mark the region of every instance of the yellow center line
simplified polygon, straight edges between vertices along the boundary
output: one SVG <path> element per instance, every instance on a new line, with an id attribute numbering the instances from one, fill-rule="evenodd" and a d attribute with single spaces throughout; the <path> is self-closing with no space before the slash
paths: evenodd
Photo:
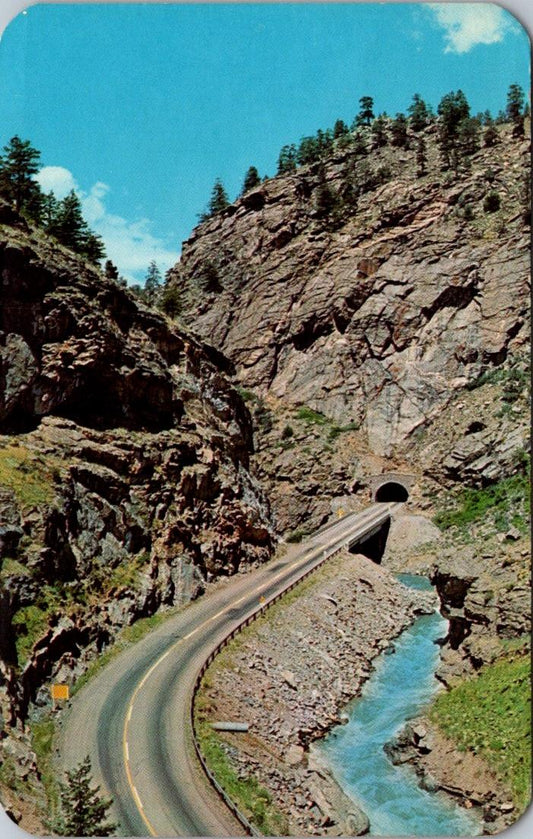
<path id="1" fill-rule="evenodd" d="M 297 566 L 302 565 L 309 560 L 313 552 L 318 556 L 330 548 L 336 540 L 326 545 L 310 549 L 304 555 L 298 559 L 288 568 L 284 568 L 273 577 L 260 584 L 248 594 L 242 596 L 200 624 L 185 636 L 179 639 L 160 656 L 144 675 L 135 688 L 128 706 L 123 733 L 123 755 L 128 784 L 139 812 L 152 837 L 158 836 L 157 832 L 145 813 L 143 805 L 133 780 L 130 764 L 128 738 L 129 727 L 133 712 L 133 707 L 139 693 L 150 677 L 163 661 L 181 644 L 227 612 L 252 594 L 256 594 L 269 587 L 284 575 L 293 571 Z"/>

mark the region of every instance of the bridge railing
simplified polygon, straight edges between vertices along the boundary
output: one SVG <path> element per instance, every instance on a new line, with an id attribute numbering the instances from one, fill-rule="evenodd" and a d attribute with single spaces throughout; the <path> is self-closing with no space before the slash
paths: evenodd
<path id="1" fill-rule="evenodd" d="M 328 559 L 347 546 L 343 539 L 339 544 L 327 549 L 323 549 L 316 561 L 300 575 L 281 590 L 259 605 L 256 609 L 240 622 L 229 632 L 224 637 L 210 653 L 200 668 L 194 685 L 191 704 L 191 724 L 195 751 L 203 770 L 211 784 L 229 809 L 244 828 L 249 836 L 259 836 L 263 835 L 239 809 L 235 802 L 229 797 L 208 766 L 205 757 L 202 752 L 197 732 L 195 714 L 196 698 L 206 671 L 216 657 L 229 642 L 267 610 L 314 572 Z"/>

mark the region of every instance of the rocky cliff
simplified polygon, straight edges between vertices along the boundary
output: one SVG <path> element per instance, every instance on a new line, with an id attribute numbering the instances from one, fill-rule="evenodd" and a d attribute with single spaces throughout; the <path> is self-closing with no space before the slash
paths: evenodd
<path id="1" fill-rule="evenodd" d="M 502 126 L 495 146 L 478 150 L 455 172 L 441 170 L 434 127 L 426 129 L 427 173 L 420 175 L 414 143 L 408 148 L 339 148 L 323 162 L 267 181 L 197 228 L 183 247 L 183 258 L 170 274 L 170 286 L 178 290 L 181 312 L 176 323 L 144 306 L 129 293 L 0 205 L 0 692 L 4 765 L 0 780 L 13 790 L 36 772 L 25 734 L 7 738 L 42 703 L 50 680 L 73 682 L 122 629 L 139 618 L 195 597 L 212 580 L 268 558 L 278 533 L 296 539 L 340 511 L 364 506 L 371 499 L 374 477 L 389 471 L 407 474 L 415 512 L 432 515 L 444 494 L 453 498 L 459 486 L 485 487 L 521 473 L 529 443 L 529 228 L 526 210 L 530 144 Z M 526 536 L 512 531 L 512 510 L 500 535 L 492 519 L 473 533 L 425 547 L 415 570 L 431 571 L 451 626 L 440 675 L 443 680 L 474 670 L 497 653 L 502 639 L 520 638 L 529 626 Z M 394 558 L 394 570 L 404 570 L 409 545 Z"/>
<path id="2" fill-rule="evenodd" d="M 252 443 L 251 417 L 230 381 L 231 365 L 219 353 L 136 301 L 130 293 L 17 218 L 4 206 L 1 211 L 0 244 L 0 554 L 2 711 L 5 722 L 24 721 L 30 704 L 51 680 L 72 682 L 94 654 L 112 642 L 119 629 L 163 606 L 172 606 L 195 596 L 212 580 L 268 558 L 274 543 L 267 501 L 248 469 Z"/>
<path id="3" fill-rule="evenodd" d="M 410 148 L 338 149 L 324 161 L 269 180 L 196 229 L 184 246 L 182 259 L 171 277 L 181 296 L 182 318 L 234 361 L 241 384 L 261 401 L 261 421 L 267 409 L 272 417 L 257 448 L 269 450 L 257 459 L 259 473 L 269 486 L 280 529 L 296 528 L 305 517 L 317 523 L 331 513 L 333 501 L 368 486 L 368 476 L 393 466 L 422 478 L 466 479 L 468 463 L 483 459 L 498 463 L 500 449 L 520 447 L 522 438 L 507 443 L 508 434 L 465 438 L 467 428 L 447 431 L 447 473 L 441 457 L 421 456 L 420 440 L 455 403 L 467 402 L 483 375 L 527 365 L 529 293 L 529 241 L 527 182 L 529 175 L 529 140 L 512 139 L 510 127 L 503 126 L 496 145 L 476 151 L 458 172 L 441 170 L 434 126 L 426 131 L 427 173 L 418 174 L 415 136 Z M 300 432 L 303 407 L 325 416 L 325 429 L 314 427 L 310 447 Z M 316 462 L 328 460 L 327 476 Z M 492 470 L 503 475 L 508 464 Z M 312 490 L 321 485 L 321 500 Z M 484 412 L 475 418 L 485 425 Z"/>

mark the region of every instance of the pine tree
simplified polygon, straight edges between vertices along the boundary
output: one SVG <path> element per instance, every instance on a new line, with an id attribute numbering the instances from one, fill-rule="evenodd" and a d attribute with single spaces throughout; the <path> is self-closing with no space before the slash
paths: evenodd
<path id="1" fill-rule="evenodd" d="M 56 213 L 49 231 L 60 243 L 79 253 L 83 251 L 85 245 L 90 232 L 82 214 L 81 203 L 79 198 L 73 189 L 63 200 L 59 202 Z"/>
<path id="2" fill-rule="evenodd" d="M 524 93 L 521 87 L 516 84 L 512 84 L 509 88 L 507 96 L 506 117 L 513 126 L 513 137 L 518 138 L 524 136 L 524 104 L 525 100 Z"/>
<path id="3" fill-rule="evenodd" d="M 88 231 L 81 249 L 80 252 L 88 261 L 96 265 L 105 257 L 105 247 L 102 239 L 98 234 Z"/>
<path id="4" fill-rule="evenodd" d="M 26 218 L 38 226 L 42 226 L 44 210 L 45 197 L 36 181 L 34 187 L 30 187 L 27 197 L 24 204 L 23 213 Z"/>
<path id="5" fill-rule="evenodd" d="M 498 133 L 495 126 L 494 121 L 490 115 L 484 117 L 485 125 L 485 129 L 483 137 L 483 142 L 486 147 L 491 147 L 497 144 L 499 139 Z"/>
<path id="6" fill-rule="evenodd" d="M 108 259 L 105 264 L 104 269 L 104 274 L 106 278 L 114 280 L 119 280 L 119 274 L 118 269 L 112 261 Z"/>
<path id="7" fill-rule="evenodd" d="M 330 129 L 325 131 L 318 129 L 316 136 L 316 141 L 318 152 L 321 157 L 326 155 L 332 151 L 333 145 L 333 135 Z"/>
<path id="8" fill-rule="evenodd" d="M 52 190 L 43 196 L 42 211 L 42 218 L 41 220 L 45 230 L 49 233 L 53 226 L 59 207 L 59 202 Z"/>
<path id="9" fill-rule="evenodd" d="M 373 148 L 380 148 L 387 145 L 388 140 L 387 136 L 385 119 L 382 114 L 373 121 L 371 128 L 372 142 Z"/>
<path id="10" fill-rule="evenodd" d="M 412 102 L 408 109 L 410 126 L 413 131 L 417 132 L 421 131 L 428 125 L 431 114 L 425 102 L 418 93 L 414 94 Z"/>
<path id="11" fill-rule="evenodd" d="M 374 103 L 372 97 L 368 96 L 364 96 L 359 99 L 360 109 L 356 117 L 356 127 L 364 125 L 369 126 L 374 118 L 373 107 Z"/>
<path id="12" fill-rule="evenodd" d="M 181 300 L 178 285 L 167 277 L 160 299 L 159 308 L 171 318 L 175 318 L 180 314 L 181 308 Z"/>
<path id="13" fill-rule="evenodd" d="M 100 786 L 93 787 L 92 783 L 90 758 L 87 756 L 76 768 L 66 773 L 67 783 L 59 782 L 61 803 L 60 808 L 61 814 L 53 826 L 54 833 L 64 836 L 79 837 L 104 837 L 112 835 L 117 830 L 117 825 L 107 821 L 108 811 L 112 804 L 112 799 L 100 796 Z"/>
<path id="14" fill-rule="evenodd" d="M 287 174 L 295 171 L 297 167 L 296 160 L 296 148 L 294 144 L 282 146 L 278 159 L 278 163 L 277 174 Z"/>
<path id="15" fill-rule="evenodd" d="M 16 134 L 3 149 L 3 154 L 0 158 L 0 193 L 8 200 L 12 202 L 17 213 L 25 210 L 31 202 L 36 200 L 36 195 L 40 193 L 40 187 L 33 177 L 39 170 L 40 152 L 31 146 L 30 140 L 22 141 Z"/>
<path id="16" fill-rule="evenodd" d="M 470 107 L 464 94 L 460 89 L 456 92 L 451 92 L 443 97 L 438 107 L 438 113 L 441 119 L 441 124 L 451 136 L 456 136 L 459 125 L 462 121 L 470 116 Z"/>
<path id="17" fill-rule="evenodd" d="M 247 192 L 255 188 L 260 185 L 261 181 L 257 168 L 254 166 L 250 166 L 246 173 L 244 180 L 243 187 L 241 193 L 243 195 Z"/>
<path id="18" fill-rule="evenodd" d="M 409 144 L 408 139 L 408 123 L 404 113 L 398 113 L 392 123 L 390 131 L 391 135 L 391 145 L 401 148 L 408 148 Z"/>
<path id="19" fill-rule="evenodd" d="M 451 92 L 443 97 L 438 107 L 438 113 L 440 118 L 439 131 L 439 143 L 443 169 L 452 167 L 458 172 L 460 162 L 467 151 L 465 146 L 461 144 L 460 135 L 460 128 L 463 123 L 470 118 L 470 108 L 467 100 L 462 90 Z"/>
<path id="20" fill-rule="evenodd" d="M 152 260 L 148 268 L 144 284 L 144 296 L 148 305 L 154 305 L 161 289 L 161 273 L 154 259 Z"/>
<path id="21" fill-rule="evenodd" d="M 479 144 L 480 124 L 478 118 L 474 117 L 468 117 L 461 121 L 458 128 L 458 143 L 461 150 L 464 155 L 470 155 L 475 153 L 479 148 Z"/>
<path id="22" fill-rule="evenodd" d="M 341 119 L 338 119 L 335 123 L 333 130 L 333 138 L 336 140 L 343 137 L 349 133 L 349 129 L 345 122 Z"/>
<path id="23" fill-rule="evenodd" d="M 296 162 L 301 166 L 308 165 L 317 162 L 321 156 L 321 149 L 319 139 L 315 136 L 306 136 L 301 139 L 296 152 Z"/>
<path id="24" fill-rule="evenodd" d="M 220 179 L 216 179 L 215 183 L 213 187 L 208 209 L 210 214 L 213 215 L 223 210 L 230 205 L 229 199 L 225 189 Z"/>

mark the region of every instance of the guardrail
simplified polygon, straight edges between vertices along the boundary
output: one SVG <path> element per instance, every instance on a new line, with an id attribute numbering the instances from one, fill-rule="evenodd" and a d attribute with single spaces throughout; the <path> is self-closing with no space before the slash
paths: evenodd
<path id="1" fill-rule="evenodd" d="M 250 836 L 263 836 L 260 832 L 238 808 L 219 783 L 209 768 L 200 747 L 197 735 L 195 720 L 195 702 L 204 675 L 210 665 L 225 646 L 245 628 L 252 623 L 267 610 L 314 572 L 329 558 L 347 546 L 350 542 L 344 540 L 331 548 L 322 550 L 322 556 L 309 568 L 279 592 L 261 604 L 250 614 L 227 634 L 211 652 L 201 667 L 196 678 L 193 690 L 191 705 L 191 724 L 195 751 L 204 772 L 212 785 L 226 805 Z"/>

